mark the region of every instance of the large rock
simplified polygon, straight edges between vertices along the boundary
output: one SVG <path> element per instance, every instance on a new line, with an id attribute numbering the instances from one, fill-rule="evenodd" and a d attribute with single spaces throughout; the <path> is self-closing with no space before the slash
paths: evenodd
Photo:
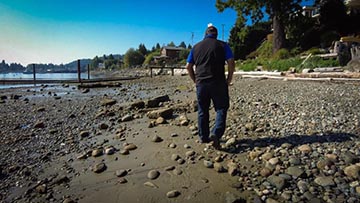
<path id="1" fill-rule="evenodd" d="M 170 99 L 168 95 L 162 95 L 164 96 L 155 97 L 157 98 L 149 99 L 146 104 L 146 105 L 148 108 L 157 107 L 158 107 L 161 102 L 171 101 L 170 100 Z"/>
<path id="2" fill-rule="evenodd" d="M 150 112 L 149 111 L 147 115 L 148 117 L 148 118 L 152 119 L 156 119 L 160 117 L 162 117 L 166 119 L 169 119 L 173 117 L 173 109 L 171 108 L 166 108 L 162 109 L 156 110 Z"/>

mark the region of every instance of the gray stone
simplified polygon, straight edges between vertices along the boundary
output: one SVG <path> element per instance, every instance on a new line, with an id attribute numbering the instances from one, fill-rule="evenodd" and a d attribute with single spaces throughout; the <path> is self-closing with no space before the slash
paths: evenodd
<path id="1" fill-rule="evenodd" d="M 147 115 L 148 117 L 148 118 L 152 119 L 156 119 L 160 117 L 162 117 L 166 119 L 169 119 L 173 117 L 173 109 L 171 108 L 166 108 L 162 109 L 156 110 L 150 112 L 149 111 Z"/>
<path id="2" fill-rule="evenodd" d="M 151 182 L 145 182 L 144 185 L 145 186 L 153 188 L 158 188 L 158 186 Z"/>
<path id="3" fill-rule="evenodd" d="M 203 160 L 205 161 L 203 162 L 205 167 L 208 168 L 213 168 L 214 166 L 213 162 L 207 160 Z"/>
<path id="4" fill-rule="evenodd" d="M 162 102 L 170 101 L 170 99 L 168 95 L 162 95 L 164 96 L 159 96 L 148 100 L 146 103 L 146 105 L 148 108 L 159 107 L 159 104 Z"/>
<path id="5" fill-rule="evenodd" d="M 92 171 L 95 173 L 100 173 L 106 170 L 107 166 L 106 167 L 105 163 L 99 163 L 97 164 L 92 167 Z"/>
<path id="6" fill-rule="evenodd" d="M 354 179 L 359 179 L 360 177 L 360 166 L 358 165 L 351 165 L 349 166 L 348 166 L 345 168 L 344 169 L 345 176 L 346 175 L 349 177 L 356 178 Z"/>
<path id="7" fill-rule="evenodd" d="M 298 166 L 292 166 L 286 169 L 286 173 L 296 178 L 300 177 L 304 177 L 306 175 L 305 171 L 302 167 Z"/>
<path id="8" fill-rule="evenodd" d="M 127 170 L 122 169 L 120 170 L 116 170 L 116 175 L 117 177 L 121 177 L 126 176 L 128 172 L 127 171 Z"/>
<path id="9" fill-rule="evenodd" d="M 320 177 L 316 177 L 314 180 L 315 183 L 323 187 L 331 186 L 335 186 L 335 182 L 333 181 L 333 177 L 329 176 L 322 176 Z"/>
<path id="10" fill-rule="evenodd" d="M 150 172 L 149 170 L 147 177 L 150 179 L 155 179 L 159 177 L 160 176 L 160 172 L 156 170 L 151 170 Z"/>
<path id="11" fill-rule="evenodd" d="M 180 192 L 176 190 L 172 190 L 172 191 L 167 192 L 166 196 L 169 198 L 174 198 L 178 197 L 181 193 Z"/>
<path id="12" fill-rule="evenodd" d="M 152 142 L 156 142 L 156 143 L 164 141 L 163 140 L 163 139 L 157 135 L 156 135 L 152 138 Z"/>
<path id="13" fill-rule="evenodd" d="M 131 143 L 127 144 L 124 148 L 126 150 L 133 150 L 137 149 L 137 146 L 135 144 Z"/>
<path id="14" fill-rule="evenodd" d="M 285 179 L 279 176 L 272 175 L 267 178 L 267 179 L 271 185 L 272 185 L 278 189 L 278 190 L 282 190 L 285 186 L 287 182 L 286 181 Z"/>
<path id="15" fill-rule="evenodd" d="M 122 122 L 127 122 L 133 120 L 133 116 L 131 114 L 128 114 L 124 115 L 121 119 Z"/>

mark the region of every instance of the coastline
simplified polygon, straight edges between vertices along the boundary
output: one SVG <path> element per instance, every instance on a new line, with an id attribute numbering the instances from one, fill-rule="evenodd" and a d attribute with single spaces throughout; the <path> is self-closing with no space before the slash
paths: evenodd
<path id="1" fill-rule="evenodd" d="M 0 200 L 6 202 L 72 202 L 220 202 L 280 200 L 291 202 L 303 199 L 307 201 L 324 198 L 335 200 L 352 200 L 359 197 L 360 191 L 359 185 L 353 185 L 359 176 L 350 176 L 345 172 L 347 167 L 359 165 L 360 130 L 359 121 L 360 103 L 360 84 L 350 82 L 334 83 L 330 81 L 323 82 L 250 79 L 235 75 L 233 84 L 230 88 L 231 105 L 228 118 L 228 127 L 222 141 L 224 150 L 218 151 L 197 142 L 194 85 L 187 76 L 160 76 L 123 81 L 121 87 L 78 89 L 76 85 L 20 88 L 0 90 L 1 101 L 1 156 L 0 177 L 4 184 L 0 188 Z M 173 115 L 162 122 L 148 118 L 148 112 L 165 108 L 174 108 Z M 131 106 L 136 103 L 153 99 L 168 94 L 169 101 L 160 102 L 154 107 L 135 109 Z M 93 172 L 100 162 L 107 167 L 100 173 Z M 159 177 L 152 179 L 147 174 L 153 170 L 159 171 Z M 122 152 L 131 142 L 137 149 L 129 150 L 127 155 Z M 171 198 L 167 197 L 167 193 L 174 190 L 180 193 Z M 330 183 L 319 182 L 319 177 L 328 177 Z M 104 153 L 110 146 L 114 147 L 113 155 Z M 103 155 L 93 156 L 96 150 L 101 151 Z M 214 119 L 214 112 L 211 108 L 211 124 Z M 332 195 L 343 191 L 349 191 L 341 195 Z M 187 123 L 180 124 L 185 116 Z M 305 190 L 301 183 L 309 185 Z M 155 141 L 158 136 L 162 141 Z"/>

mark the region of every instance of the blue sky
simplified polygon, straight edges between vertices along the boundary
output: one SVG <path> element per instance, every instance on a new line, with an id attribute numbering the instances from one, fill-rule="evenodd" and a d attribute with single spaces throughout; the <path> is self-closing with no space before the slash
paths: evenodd
<path id="1" fill-rule="evenodd" d="M 215 7 L 215 0 L 185 0 L 181 1 L 175 0 L 95 0 L 0 0 L 0 60 L 4 60 L 8 63 L 16 62 L 25 65 L 32 63 L 67 63 L 80 58 L 91 58 L 105 54 L 125 54 L 129 48 L 137 48 L 141 42 L 150 50 L 157 43 L 165 45 L 172 41 L 178 46 L 183 40 L 187 45 L 197 42 L 203 38 L 204 31 L 208 23 L 212 23 L 219 28 L 219 38 L 222 39 L 222 25 L 224 25 L 224 40 L 228 39 L 229 33 L 236 20 L 236 12 L 228 8 L 222 13 L 218 13 Z"/>

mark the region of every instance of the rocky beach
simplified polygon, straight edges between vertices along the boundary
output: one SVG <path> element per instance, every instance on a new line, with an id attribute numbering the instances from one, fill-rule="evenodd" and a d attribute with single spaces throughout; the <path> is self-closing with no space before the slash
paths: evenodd
<path id="1" fill-rule="evenodd" d="M 264 202 L 268 203 L 285 202 L 322 202 L 333 203 L 342 202 L 357 203 L 360 198 L 360 82 L 294 81 L 244 78 L 235 74 L 233 85 L 229 87 L 231 100 L 226 131 L 221 140 L 221 150 L 214 150 L 211 145 L 198 143 L 195 86 L 188 76 L 167 76 L 145 77 L 97 86 L 57 85 L 39 85 L 35 87 L 0 89 L 0 202 L 160 202 Z M 211 112 L 211 124 L 214 123 L 214 108 Z"/>

